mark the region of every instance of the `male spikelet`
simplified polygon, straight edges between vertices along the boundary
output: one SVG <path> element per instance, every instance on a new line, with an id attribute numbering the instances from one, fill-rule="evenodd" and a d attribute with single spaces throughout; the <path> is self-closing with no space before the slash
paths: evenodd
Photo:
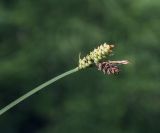
<path id="1" fill-rule="evenodd" d="M 81 59 L 80 57 L 79 60 L 79 64 L 78 68 L 80 69 L 84 69 L 91 66 L 91 65 L 96 64 L 104 59 L 111 53 L 114 46 L 115 45 L 110 45 L 105 43 L 99 46 L 95 49 L 92 51 L 86 56 Z"/>

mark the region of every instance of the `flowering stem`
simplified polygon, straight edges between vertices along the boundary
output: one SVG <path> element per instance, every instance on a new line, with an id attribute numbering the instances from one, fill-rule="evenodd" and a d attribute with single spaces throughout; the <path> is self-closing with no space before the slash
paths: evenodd
<path id="1" fill-rule="evenodd" d="M 6 112 L 12 108 L 16 105 L 20 103 L 21 102 L 34 94 L 44 88 L 60 79 L 66 76 L 76 72 L 80 69 L 77 68 L 79 67 L 75 68 L 64 73 L 58 76 L 53 78 L 46 82 L 33 89 L 27 93 L 23 95 L 6 106 L 0 110 L 0 115 L 1 115 Z"/>

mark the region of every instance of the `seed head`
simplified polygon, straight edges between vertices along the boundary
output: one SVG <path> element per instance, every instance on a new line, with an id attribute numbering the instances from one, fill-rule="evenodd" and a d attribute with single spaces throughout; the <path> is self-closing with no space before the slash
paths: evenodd
<path id="1" fill-rule="evenodd" d="M 79 63 L 78 68 L 80 69 L 84 69 L 93 65 L 93 64 L 97 64 L 98 63 L 104 59 L 111 53 L 112 53 L 112 48 L 113 50 L 114 45 L 110 45 L 105 43 L 99 46 L 88 54 L 87 56 L 82 58 L 83 59 L 79 58 Z"/>

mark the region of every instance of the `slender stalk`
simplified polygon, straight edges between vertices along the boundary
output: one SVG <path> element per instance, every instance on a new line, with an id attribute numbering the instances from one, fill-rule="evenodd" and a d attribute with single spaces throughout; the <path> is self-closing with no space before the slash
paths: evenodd
<path id="1" fill-rule="evenodd" d="M 75 68 L 64 73 L 58 76 L 53 78 L 46 82 L 33 89 L 27 93 L 23 95 L 6 106 L 0 110 L 0 115 L 4 114 L 6 112 L 12 108 L 19 103 L 31 96 L 37 92 L 51 84 L 64 77 L 73 73 L 77 72 L 79 69 L 77 68 L 79 67 Z"/>

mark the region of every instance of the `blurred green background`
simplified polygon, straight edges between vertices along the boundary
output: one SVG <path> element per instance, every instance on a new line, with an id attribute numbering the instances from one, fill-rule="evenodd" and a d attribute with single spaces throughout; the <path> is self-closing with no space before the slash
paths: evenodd
<path id="1" fill-rule="evenodd" d="M 78 55 L 80 52 L 84 55 L 95 47 L 105 42 L 109 43 L 116 44 L 115 52 L 111 59 L 127 59 L 131 62 L 130 65 L 122 67 L 122 71 L 120 75 L 114 76 L 107 76 L 95 69 L 90 69 L 76 73 L 61 80 L 39 92 L 0 117 L 0 132 L 3 133 L 108 133 L 160 133 L 160 61 L 160 0 L 60 0 L 1 0 L 0 3 L 0 106 L 1 108 L 28 91 L 47 80 L 77 66 L 78 60 Z"/>

